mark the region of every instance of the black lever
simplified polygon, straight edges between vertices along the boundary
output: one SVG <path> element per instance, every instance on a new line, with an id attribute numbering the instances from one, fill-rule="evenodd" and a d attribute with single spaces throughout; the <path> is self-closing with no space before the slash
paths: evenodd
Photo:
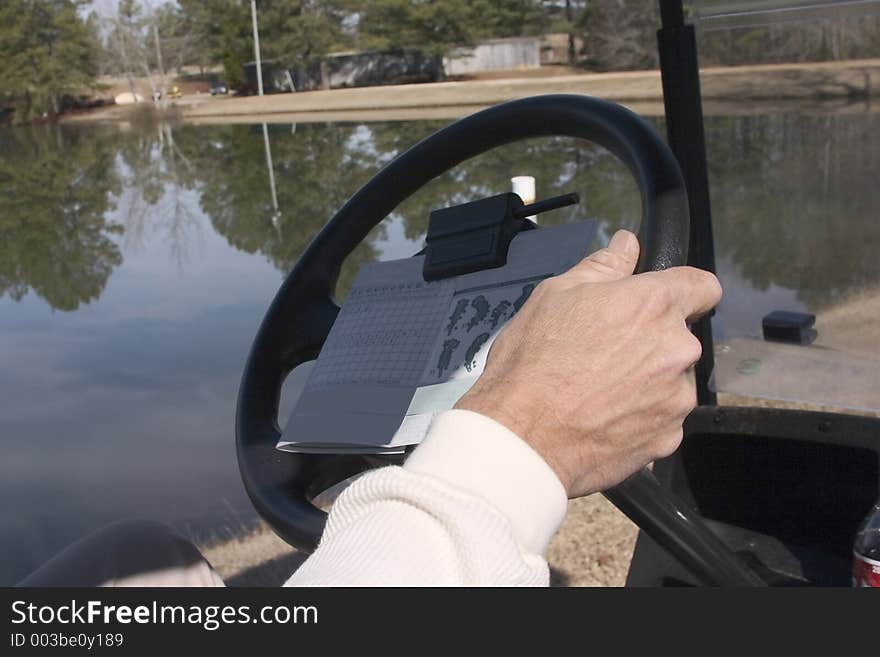
<path id="1" fill-rule="evenodd" d="M 553 197 L 536 202 L 518 209 L 513 212 L 514 216 L 520 219 L 579 203 L 580 199 L 578 193 L 570 193 Z"/>

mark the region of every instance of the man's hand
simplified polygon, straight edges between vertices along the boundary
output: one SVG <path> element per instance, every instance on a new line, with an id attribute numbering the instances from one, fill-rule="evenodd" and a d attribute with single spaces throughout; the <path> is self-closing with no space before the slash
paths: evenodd
<path id="1" fill-rule="evenodd" d="M 721 289 L 715 275 L 686 266 L 632 276 L 639 252 L 638 240 L 631 232 L 618 231 L 607 247 L 589 256 L 566 273 L 543 281 L 493 343 L 484 373 L 455 407 L 478 412 L 503 424 L 530 444 L 554 470 L 571 498 L 612 487 L 652 461 L 673 454 L 681 442 L 683 420 L 696 404 L 694 385 L 688 371 L 701 355 L 701 344 L 690 332 L 685 323 L 712 309 L 721 298 Z"/>

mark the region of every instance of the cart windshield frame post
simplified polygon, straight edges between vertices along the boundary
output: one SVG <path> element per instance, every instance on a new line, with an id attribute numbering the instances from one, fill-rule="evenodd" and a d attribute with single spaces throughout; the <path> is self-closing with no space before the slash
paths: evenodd
<path id="1" fill-rule="evenodd" d="M 686 24 L 682 0 L 659 0 L 662 24 L 657 36 L 668 143 L 679 163 L 687 187 L 691 224 L 688 257 L 688 265 L 715 273 L 715 261 L 708 174 L 698 62 L 694 25 Z M 717 397 L 708 385 L 714 366 L 714 347 L 710 314 L 692 324 L 692 331 L 702 344 L 702 356 L 694 367 L 698 405 L 717 405 Z"/>

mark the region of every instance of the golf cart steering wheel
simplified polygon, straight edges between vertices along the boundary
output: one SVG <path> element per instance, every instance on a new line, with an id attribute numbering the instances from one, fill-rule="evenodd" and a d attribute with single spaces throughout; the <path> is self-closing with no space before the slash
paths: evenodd
<path id="1" fill-rule="evenodd" d="M 371 466 L 364 457 L 284 453 L 275 448 L 281 434 L 277 418 L 282 383 L 295 366 L 317 357 L 340 309 L 332 298 L 342 262 L 371 230 L 408 197 L 436 177 L 464 161 L 503 144 L 534 137 L 565 136 L 588 140 L 603 146 L 624 162 L 636 180 L 641 194 L 642 216 L 638 234 L 641 247 L 637 273 L 685 264 L 689 232 L 688 200 L 684 181 L 674 155 L 651 126 L 625 108 L 603 100 L 577 95 L 546 95 L 505 103 L 467 116 L 423 140 L 385 166 L 340 209 L 312 241 L 278 291 L 258 331 L 246 365 L 239 394 L 236 422 L 237 455 L 245 487 L 258 512 L 285 541 L 309 552 L 318 544 L 327 516 L 310 501 L 320 491 Z M 610 500 L 706 583 L 743 585 L 761 582 L 686 508 L 678 502 L 645 470 L 607 494 Z"/>

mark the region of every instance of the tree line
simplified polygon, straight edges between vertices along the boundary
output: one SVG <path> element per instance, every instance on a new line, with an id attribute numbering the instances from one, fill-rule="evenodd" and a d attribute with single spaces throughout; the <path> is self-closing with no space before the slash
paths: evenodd
<path id="1" fill-rule="evenodd" d="M 205 70 L 222 67 L 222 78 L 232 87 L 242 81 L 244 63 L 253 59 L 250 0 L 180 0 L 160 3 L 147 0 L 118 0 L 115 13 L 98 15 L 88 0 L 5 0 L 0 6 L 0 108 L 15 106 L 21 118 L 61 112 L 67 99 L 88 90 L 100 74 L 127 76 L 133 91 L 135 77 L 145 77 L 157 89 L 165 86 L 165 76 L 190 65 Z M 657 66 L 655 32 L 659 23 L 658 3 L 653 0 L 257 0 L 262 56 L 290 68 L 307 67 L 333 51 L 415 49 L 438 56 L 488 38 L 568 33 L 568 63 L 592 70 L 622 70 Z M 765 62 L 821 60 L 876 56 L 880 50 L 880 17 L 857 18 L 715 31 L 697 31 L 703 65 L 732 65 Z"/>

